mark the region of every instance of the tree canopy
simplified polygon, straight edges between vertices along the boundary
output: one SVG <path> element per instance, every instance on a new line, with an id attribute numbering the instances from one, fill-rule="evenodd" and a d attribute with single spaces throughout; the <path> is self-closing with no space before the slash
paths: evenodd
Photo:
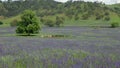
<path id="1" fill-rule="evenodd" d="M 32 34 L 39 33 L 40 28 L 39 23 L 38 19 L 37 21 L 37 17 L 35 13 L 36 12 L 34 12 L 31 10 L 26 10 L 22 13 L 21 20 L 22 21 L 20 21 L 16 30 L 16 33 L 21 34 L 25 34 L 29 35 Z"/>

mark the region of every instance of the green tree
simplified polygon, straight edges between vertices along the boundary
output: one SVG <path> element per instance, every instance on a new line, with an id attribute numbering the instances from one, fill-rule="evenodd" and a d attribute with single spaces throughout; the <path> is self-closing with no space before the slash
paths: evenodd
<path id="1" fill-rule="evenodd" d="M 29 35 L 32 34 L 39 33 L 39 29 L 40 29 L 39 23 L 36 15 L 35 12 L 34 12 L 31 10 L 27 10 L 25 11 L 24 11 L 21 17 L 21 21 L 20 21 L 16 30 L 16 33 L 21 34 L 25 34 Z"/>

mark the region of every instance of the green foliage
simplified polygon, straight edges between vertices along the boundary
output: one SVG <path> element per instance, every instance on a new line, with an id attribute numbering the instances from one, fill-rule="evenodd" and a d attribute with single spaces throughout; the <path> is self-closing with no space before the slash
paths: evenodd
<path id="1" fill-rule="evenodd" d="M 104 19 L 105 21 L 109 21 L 110 19 L 109 15 L 108 17 L 107 15 Z"/>
<path id="2" fill-rule="evenodd" d="M 28 34 L 32 33 L 36 33 L 34 31 L 36 27 L 34 25 L 30 24 L 27 26 L 27 32 Z"/>
<path id="3" fill-rule="evenodd" d="M 0 25 L 4 24 L 2 23 L 4 22 L 0 21 Z"/>
<path id="4" fill-rule="evenodd" d="M 13 20 L 10 24 L 11 27 L 18 26 L 18 22 L 19 24 L 18 20 L 14 19 L 16 20 Z"/>
<path id="5" fill-rule="evenodd" d="M 8 11 L 2 3 L 0 3 L 0 16 L 5 15 L 6 15 Z"/>
<path id="6" fill-rule="evenodd" d="M 50 19 L 45 19 L 44 21 L 44 25 L 45 25 L 49 27 L 54 27 L 55 25 L 55 21 L 54 21 Z"/>
<path id="7" fill-rule="evenodd" d="M 73 24 L 79 24 L 74 22 L 78 22 L 82 19 L 83 20 L 91 20 L 95 22 L 96 19 L 97 21 L 102 20 L 107 21 L 112 20 L 110 21 L 118 20 L 118 16 L 120 16 L 119 7 L 112 9 L 108 7 L 109 6 L 98 2 L 85 2 L 80 0 L 69 2 L 71 1 L 69 1 L 65 3 L 55 2 L 57 1 L 51 0 L 25 0 L 27 1 L 21 0 L 16 0 L 18 1 L 13 1 L 9 3 L 7 2 L 1 2 L 0 5 L 0 16 L 4 16 L 6 18 L 13 16 L 15 16 L 19 14 L 21 14 L 21 12 L 27 9 L 28 9 L 32 10 L 36 12 L 37 16 L 39 16 L 41 21 L 44 25 L 55 26 L 59 26 L 60 21 L 58 24 L 59 19 L 57 20 L 56 21 L 56 16 L 64 16 L 64 18 L 68 20 L 72 20 Z M 12 21 L 7 21 L 7 22 L 11 22 Z M 92 24 L 93 22 L 92 23 L 88 23 L 88 24 Z M 71 23 L 67 23 L 68 25 Z M 67 22 L 65 21 L 64 21 L 65 23 Z M 49 20 L 47 21 L 44 20 Z M 6 21 L 4 22 L 6 23 Z M 51 20 L 53 21 L 50 21 Z M 49 22 L 51 23 L 48 23 Z M 61 24 L 60 25 L 61 27 Z"/>
<path id="8" fill-rule="evenodd" d="M 46 19 L 42 18 L 40 20 L 44 25 L 45 20 Z"/>
<path id="9" fill-rule="evenodd" d="M 56 16 L 56 18 L 55 19 L 51 18 L 53 19 L 43 18 L 40 19 L 40 20 L 42 23 L 43 24 L 49 27 L 54 27 L 55 26 L 60 27 L 64 22 L 65 18 L 61 16 Z"/>
<path id="10" fill-rule="evenodd" d="M 103 18 L 103 15 L 97 14 L 96 15 L 96 20 L 99 20 Z"/>
<path id="11" fill-rule="evenodd" d="M 14 1 L 10 0 L 7 2 L 1 2 L 0 5 L 0 9 L 1 13 L 0 14 L 2 14 L 6 16 L 13 16 L 18 14 L 27 9 L 37 10 L 36 11 L 38 16 L 42 17 L 45 16 L 59 14 L 63 13 L 67 16 L 69 17 L 70 15 L 70 18 L 77 13 L 83 13 L 89 11 L 90 11 L 90 13 L 100 9 L 101 10 L 109 10 L 109 8 L 105 5 L 101 3 L 95 2 L 94 3 L 92 2 L 76 1 L 70 2 L 69 1 L 65 3 L 60 3 L 59 1 L 59 3 L 53 0 L 25 0 L 27 1 L 20 0 Z M 106 12 L 105 11 L 105 15 L 107 15 L 110 13 Z M 118 11 L 119 11 L 118 9 L 120 8 L 115 9 Z"/>
<path id="12" fill-rule="evenodd" d="M 16 33 L 20 34 L 24 34 L 26 32 L 24 27 L 20 26 L 18 26 L 16 30 Z"/>
<path id="13" fill-rule="evenodd" d="M 64 23 L 64 18 L 62 17 L 57 16 L 56 19 L 56 24 L 55 22 L 56 26 L 60 27 L 60 25 Z"/>
<path id="14" fill-rule="evenodd" d="M 107 16 L 111 14 L 109 12 L 104 12 L 106 13 L 103 15 Z"/>
<path id="15" fill-rule="evenodd" d="M 111 22 L 111 27 L 114 28 L 119 27 L 119 23 L 117 22 L 113 22 L 112 24 Z"/>
<path id="16" fill-rule="evenodd" d="M 87 14 L 83 14 L 82 16 L 82 20 L 87 20 L 89 17 L 89 15 Z"/>
<path id="17" fill-rule="evenodd" d="M 74 19 L 77 20 L 79 19 L 79 16 L 77 15 L 75 15 Z"/>
<path id="18" fill-rule="evenodd" d="M 39 31 L 40 27 L 38 22 L 37 17 L 35 14 L 36 13 L 31 10 L 27 10 L 25 11 L 24 11 L 21 17 L 21 20 L 19 24 L 18 25 L 17 30 L 16 28 L 16 33 L 21 34 L 25 34 L 29 35 L 32 34 L 39 33 Z"/>

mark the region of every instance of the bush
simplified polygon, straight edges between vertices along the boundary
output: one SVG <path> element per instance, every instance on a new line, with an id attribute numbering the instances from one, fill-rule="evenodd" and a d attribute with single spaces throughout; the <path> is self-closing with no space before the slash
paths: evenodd
<path id="1" fill-rule="evenodd" d="M 44 20 L 46 19 L 42 18 L 39 20 L 43 23 L 46 21 Z"/>
<path id="2" fill-rule="evenodd" d="M 42 24 L 43 24 L 49 27 L 54 27 L 55 25 L 55 21 L 50 19 L 42 18 L 40 20 Z"/>
<path id="3" fill-rule="evenodd" d="M 54 27 L 55 26 L 55 22 L 53 20 L 47 19 L 44 21 L 44 25 L 48 26 L 49 27 Z"/>
<path id="4" fill-rule="evenodd" d="M 89 15 L 87 14 L 83 14 L 82 16 L 82 20 L 87 20 L 89 17 Z"/>
<path id="5" fill-rule="evenodd" d="M 104 15 L 107 16 L 111 14 L 109 12 L 105 12 Z"/>
<path id="6" fill-rule="evenodd" d="M 16 20 L 13 20 L 10 24 L 10 26 L 15 27 L 13 26 L 18 26 L 18 20 L 14 19 Z"/>
<path id="7" fill-rule="evenodd" d="M 104 19 L 105 21 L 109 21 L 110 19 L 109 15 L 108 17 L 107 15 Z"/>
<path id="8" fill-rule="evenodd" d="M 2 23 L 4 22 L 0 21 L 0 25 L 4 24 Z"/>
<path id="9" fill-rule="evenodd" d="M 62 17 L 57 16 L 56 19 L 56 23 L 54 24 L 58 27 L 60 27 L 60 25 L 64 23 L 64 18 Z"/>
<path id="10" fill-rule="evenodd" d="M 101 16 L 97 16 L 96 19 L 96 20 L 100 20 L 102 17 Z"/>
<path id="11" fill-rule="evenodd" d="M 113 22 L 112 24 L 111 22 L 111 27 L 114 28 L 119 27 L 119 23 L 117 22 Z"/>
<path id="12" fill-rule="evenodd" d="M 97 15 L 96 18 L 96 20 L 98 20 L 102 19 L 103 15 Z"/>
<path id="13" fill-rule="evenodd" d="M 77 15 L 76 14 L 74 19 L 77 20 L 79 19 L 79 16 Z"/>

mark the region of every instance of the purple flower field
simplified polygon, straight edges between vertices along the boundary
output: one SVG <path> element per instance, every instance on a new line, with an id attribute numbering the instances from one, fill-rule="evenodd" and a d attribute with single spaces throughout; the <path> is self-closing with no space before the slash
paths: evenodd
<path id="1" fill-rule="evenodd" d="M 41 31 L 40 32 L 41 35 L 45 34 L 46 35 L 66 35 L 69 37 L 63 37 L 45 38 L 38 36 L 34 36 L 28 37 L 16 36 L 12 34 L 15 34 L 15 28 L 10 28 L 12 27 L 6 28 L 0 28 L 0 68 L 120 68 L 120 28 L 100 28 L 84 27 L 80 27 L 68 26 L 70 27 L 66 27 L 56 28 L 57 27 L 51 28 L 43 27 Z"/>

